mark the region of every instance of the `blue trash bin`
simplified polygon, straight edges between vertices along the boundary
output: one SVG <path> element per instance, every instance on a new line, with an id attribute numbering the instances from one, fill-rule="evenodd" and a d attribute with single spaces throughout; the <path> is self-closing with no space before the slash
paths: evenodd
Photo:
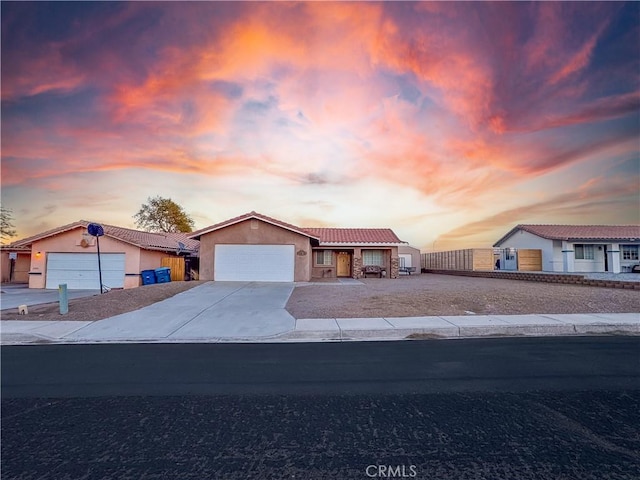
<path id="1" fill-rule="evenodd" d="M 145 270 L 141 272 L 142 282 L 143 285 L 155 284 L 156 282 L 155 270 Z"/>
<path id="2" fill-rule="evenodd" d="M 156 283 L 164 283 L 171 282 L 170 272 L 170 268 L 168 267 L 163 267 L 155 269 L 155 270 Z"/>

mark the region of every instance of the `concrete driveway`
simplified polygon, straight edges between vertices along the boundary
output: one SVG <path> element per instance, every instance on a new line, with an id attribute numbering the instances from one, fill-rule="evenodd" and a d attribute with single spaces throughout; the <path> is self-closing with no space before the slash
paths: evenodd
<path id="1" fill-rule="evenodd" d="M 65 336 L 68 340 L 125 340 L 134 341 L 167 339 L 168 341 L 236 338 L 237 339 L 265 338 L 293 331 L 295 327 L 295 319 L 284 308 L 294 288 L 294 283 L 220 282 L 209 282 L 159 302 L 135 311 L 91 323 Z"/>
<path id="2" fill-rule="evenodd" d="M 59 294 L 58 289 L 29 289 L 27 284 L 9 284 L 1 286 L 0 301 L 0 309 L 16 308 L 21 305 L 27 305 L 27 306 L 57 302 L 59 301 Z M 68 298 L 71 299 L 95 295 L 100 293 L 99 289 L 93 290 L 68 290 Z"/>

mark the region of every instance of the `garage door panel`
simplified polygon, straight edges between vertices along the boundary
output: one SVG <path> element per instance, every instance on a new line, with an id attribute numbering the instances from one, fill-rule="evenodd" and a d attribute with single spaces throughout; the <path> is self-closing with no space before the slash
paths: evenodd
<path id="1" fill-rule="evenodd" d="M 46 288 L 56 289 L 61 284 L 67 284 L 68 289 L 100 289 L 97 254 L 71 253 L 49 253 L 47 257 Z M 110 288 L 124 288 L 125 253 L 105 253 L 100 255 L 103 284 Z"/>
<path id="2" fill-rule="evenodd" d="M 214 279 L 218 281 L 243 281 L 290 282 L 294 281 L 295 247 L 291 245 L 216 245 L 215 250 Z"/>

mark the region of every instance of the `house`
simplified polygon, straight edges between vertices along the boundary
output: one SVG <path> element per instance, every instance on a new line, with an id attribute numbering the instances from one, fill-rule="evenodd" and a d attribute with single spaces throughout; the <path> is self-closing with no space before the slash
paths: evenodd
<path id="1" fill-rule="evenodd" d="M 53 289 L 64 283 L 71 289 L 100 289 L 96 238 L 88 234 L 87 227 L 90 222 L 81 220 L 12 243 L 2 249 L 2 278 L 12 281 L 28 281 L 30 288 L 42 288 Z M 151 233 L 103 224 L 104 236 L 99 237 L 100 261 L 103 285 L 109 288 L 130 288 L 140 286 L 140 271 L 161 267 L 163 258 L 197 254 L 198 242 L 190 239 L 184 233 Z M 14 269 L 13 277 L 5 272 L 13 263 Z M 29 268 L 25 275 L 21 270 L 28 262 Z"/>
<path id="2" fill-rule="evenodd" d="M 420 250 L 407 244 L 403 244 L 398 247 L 399 261 L 400 273 L 416 272 L 418 275 L 421 271 L 421 254 Z"/>
<path id="3" fill-rule="evenodd" d="M 360 278 L 364 275 L 363 266 L 380 267 L 381 274 L 393 279 L 399 277 L 399 257 L 398 248 L 404 244 L 391 229 L 343 228 L 302 228 L 255 212 L 251 212 L 190 233 L 189 238 L 200 241 L 200 280 L 302 282 L 314 279 L 344 277 Z"/>
<path id="4" fill-rule="evenodd" d="M 634 265 L 639 264 L 640 232 L 640 225 L 517 225 L 493 245 L 513 253 L 520 249 L 540 249 L 542 253 L 542 270 L 552 272 L 608 272 L 617 273 L 631 271 Z"/>

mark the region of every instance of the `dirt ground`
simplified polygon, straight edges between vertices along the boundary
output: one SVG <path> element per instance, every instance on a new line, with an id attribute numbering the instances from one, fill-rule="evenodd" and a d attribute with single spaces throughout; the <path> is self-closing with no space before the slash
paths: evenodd
<path id="1" fill-rule="evenodd" d="M 619 313 L 640 312 L 640 291 L 498 279 L 428 274 L 401 277 L 395 280 L 370 278 L 363 280 L 364 285 L 338 285 L 328 284 L 303 286 L 295 289 L 287 305 L 287 309 L 295 318 L 335 318 L 402 317 L 439 315 L 491 314 L 506 314 Z"/>
<path id="2" fill-rule="evenodd" d="M 371 278 L 364 279 L 362 285 L 346 285 L 330 283 L 295 287 L 286 308 L 296 318 L 408 317 L 413 316 L 483 314 L 574 313 L 617 313 L 640 312 L 640 291 L 507 280 L 443 275 L 426 274 L 411 276 L 404 276 L 396 280 Z M 68 315 L 60 315 L 58 303 L 30 306 L 28 315 L 18 315 L 16 308 L 1 311 L 1 320 L 65 320 L 94 321 L 141 308 L 202 284 L 197 281 L 148 285 L 128 290 L 113 290 L 106 294 L 70 300 Z"/>
<path id="3" fill-rule="evenodd" d="M 94 321 L 132 311 L 160 301 L 202 284 L 199 280 L 188 282 L 172 282 L 142 286 L 134 289 L 112 290 L 105 294 L 69 300 L 69 313 L 64 315 L 59 314 L 59 303 L 53 303 L 29 306 L 27 315 L 18 315 L 17 309 L 2 310 L 0 314 L 1 320 L 59 320 L 82 321 Z"/>

